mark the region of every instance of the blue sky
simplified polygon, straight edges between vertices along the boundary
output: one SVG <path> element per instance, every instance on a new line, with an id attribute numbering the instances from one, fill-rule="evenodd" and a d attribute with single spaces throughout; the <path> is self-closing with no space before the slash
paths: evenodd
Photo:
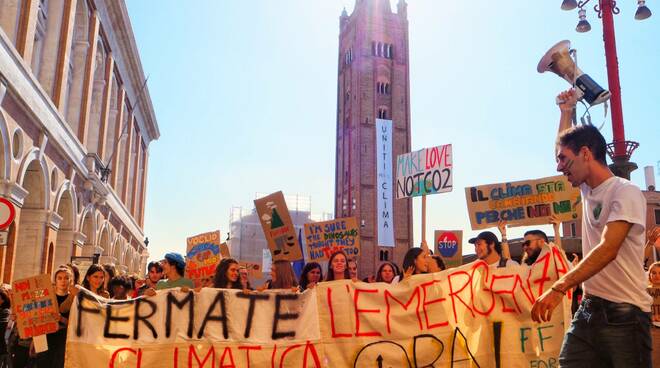
<path id="1" fill-rule="evenodd" d="M 338 19 L 344 5 L 351 12 L 354 0 L 221 1 L 126 0 L 162 137 L 151 144 L 144 233 L 149 237 L 151 258 L 158 259 L 167 251 L 185 252 L 185 237 L 219 228 L 224 234 L 228 231 L 231 206 L 251 207 L 255 194 L 278 191 L 311 196 L 313 213 L 333 212 Z M 587 15 L 593 31 L 582 34 L 575 32 L 578 11 L 560 11 L 561 0 L 500 2 L 489 0 L 460 1 L 408 0 L 412 136 L 413 150 L 452 142 L 454 154 L 454 191 L 428 197 L 428 229 L 462 229 L 471 235 L 463 190 L 466 186 L 518 180 L 554 175 L 553 147 L 559 113 L 553 97 L 569 84 L 552 74 L 538 74 L 535 67 L 543 53 L 558 40 L 570 39 L 578 52 L 579 67 L 606 88 L 607 82 L 601 24 L 590 3 Z M 643 187 L 643 166 L 654 165 L 658 181 L 660 96 L 660 41 L 660 7 L 654 1 L 648 5 L 657 14 L 644 21 L 634 21 L 635 1 L 620 2 L 621 12 L 615 18 L 626 139 L 641 142 L 632 159 L 641 167 L 631 175 L 634 182 Z M 420 241 L 420 199 L 414 199 L 415 243 Z M 603 122 L 603 107 L 594 107 L 592 113 L 594 124 Z M 609 116 L 602 131 L 609 142 L 613 138 Z M 508 237 L 520 235 L 523 228 L 513 228 Z"/>

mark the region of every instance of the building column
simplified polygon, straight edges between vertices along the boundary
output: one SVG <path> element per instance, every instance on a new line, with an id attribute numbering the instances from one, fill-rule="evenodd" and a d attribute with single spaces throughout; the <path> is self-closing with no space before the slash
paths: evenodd
<path id="1" fill-rule="evenodd" d="M 16 40 L 20 23 L 19 15 L 21 11 L 21 1 L 17 0 L 4 0 L 2 4 L 2 12 L 0 12 L 0 25 L 11 41 L 16 46 Z"/>
<path id="2" fill-rule="evenodd" d="M 94 11 L 91 17 L 89 35 L 89 45 L 84 72 L 84 79 L 82 93 L 81 107 L 79 119 L 79 123 L 77 133 L 79 139 L 83 146 L 86 146 L 87 136 L 87 131 L 90 118 L 91 103 L 93 91 L 94 73 L 96 65 L 96 57 L 99 34 L 100 22 L 98 12 Z"/>
<path id="3" fill-rule="evenodd" d="M 123 175 L 123 181 L 121 197 L 123 203 L 126 204 L 129 191 L 129 185 L 128 181 L 130 169 L 133 135 L 134 115 L 131 114 L 127 123 L 127 134 L 125 152 L 125 156 L 126 160 L 125 165 L 122 169 L 124 170 Z"/>
<path id="4" fill-rule="evenodd" d="M 70 263 L 71 256 L 80 255 L 81 248 L 84 243 L 85 235 L 79 232 L 68 230 L 58 230 L 55 252 L 55 265 L 65 264 Z"/>
<path id="5" fill-rule="evenodd" d="M 113 86 L 113 82 L 114 60 L 111 53 L 108 53 L 105 64 L 106 68 L 104 76 L 106 83 L 106 87 L 102 99 L 102 103 L 100 119 L 100 124 L 97 151 L 99 156 L 105 165 L 105 156 L 106 146 L 107 132 L 109 113 L 111 101 L 111 97 L 116 86 Z"/>
<path id="6" fill-rule="evenodd" d="M 112 148 L 111 175 L 111 185 L 114 190 L 117 186 L 117 182 L 118 174 L 120 169 L 119 165 L 120 157 L 120 153 L 122 146 L 121 141 L 122 141 L 121 137 L 123 129 L 122 123 L 123 121 L 125 106 L 125 97 L 126 93 L 124 89 L 120 88 L 117 107 L 118 111 L 116 116 L 115 133 L 115 138 L 114 147 Z"/>
<path id="7" fill-rule="evenodd" d="M 140 200 L 140 208 L 138 222 L 141 228 L 145 227 L 144 226 L 144 216 L 146 200 L 146 190 L 148 167 L 148 161 L 149 157 L 148 152 L 148 146 L 143 152 L 143 167 L 142 180 Z"/>
<path id="8" fill-rule="evenodd" d="M 34 44 L 34 40 L 36 31 L 39 6 L 40 0 L 23 0 L 21 6 L 21 13 L 16 42 L 16 49 L 29 66 L 31 62 Z"/>
<path id="9" fill-rule="evenodd" d="M 58 78 L 59 68 L 58 68 L 60 53 L 60 48 L 65 46 L 61 41 L 63 32 L 65 31 L 67 6 L 70 1 L 64 0 L 48 0 L 48 8 L 46 32 L 43 42 L 42 58 L 38 77 L 43 88 L 53 99 L 55 82 Z M 37 71 L 32 72 L 37 76 Z"/>
<path id="10" fill-rule="evenodd" d="M 130 211 L 133 217 L 137 219 L 137 215 L 138 189 L 138 184 L 140 180 L 139 175 L 139 170 L 142 153 L 142 139 L 140 134 L 138 133 L 137 137 L 136 142 L 137 147 L 135 149 L 136 153 L 135 156 L 133 172 L 132 195 L 131 193 L 132 198 Z"/>
<path id="11" fill-rule="evenodd" d="M 69 63 L 71 56 L 71 47 L 73 40 L 75 13 L 76 12 L 77 0 L 64 0 L 61 25 L 59 35 L 59 51 L 57 55 L 57 60 L 53 77 L 52 96 L 53 103 L 63 115 L 66 110 L 64 103 L 67 99 L 63 96 L 67 91 Z"/>

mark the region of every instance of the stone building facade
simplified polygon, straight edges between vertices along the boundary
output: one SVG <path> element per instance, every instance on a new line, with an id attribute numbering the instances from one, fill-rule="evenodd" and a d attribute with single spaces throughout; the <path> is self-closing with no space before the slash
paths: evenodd
<path id="1" fill-rule="evenodd" d="M 0 0 L 0 195 L 11 201 L 17 209 L 15 220 L 8 229 L 8 245 L 0 247 L 0 274 L 3 282 L 50 271 L 59 264 L 68 263 L 71 256 L 101 254 L 101 263 L 114 263 L 123 272 L 143 272 L 148 256 L 143 229 L 149 144 L 160 135 L 125 4 L 122 0 Z"/>
<path id="2" fill-rule="evenodd" d="M 400 264 L 406 252 L 412 245 L 412 201 L 408 199 L 394 200 L 394 185 L 392 179 L 396 177 L 396 156 L 411 151 L 409 67 L 407 6 L 404 0 L 398 0 L 396 14 L 392 11 L 389 0 L 357 0 L 350 16 L 344 11 L 340 17 L 339 52 L 338 61 L 337 120 L 335 191 L 335 217 L 356 217 L 361 227 L 361 255 L 359 261 L 360 278 L 375 273 L 381 262 L 390 260 Z M 391 168 L 386 169 L 391 176 L 387 183 L 379 182 L 380 174 L 378 161 L 382 154 L 379 142 L 381 133 L 378 126 L 384 122 L 388 124 L 391 138 L 387 140 L 387 160 L 391 160 Z M 386 233 L 388 240 L 378 238 Z"/>

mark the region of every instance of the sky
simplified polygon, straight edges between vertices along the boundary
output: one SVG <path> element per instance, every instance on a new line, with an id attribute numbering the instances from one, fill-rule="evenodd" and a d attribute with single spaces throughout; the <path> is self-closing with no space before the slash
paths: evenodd
<path id="1" fill-rule="evenodd" d="M 350 15 L 353 0 L 250 0 L 234 1 L 126 0 L 128 10 L 161 134 L 149 147 L 149 165 L 144 230 L 149 242 L 150 259 L 160 259 L 166 251 L 185 252 L 185 238 L 211 230 L 229 231 L 229 214 L 233 205 L 250 209 L 256 194 L 279 191 L 311 197 L 312 213 L 333 212 L 339 15 L 345 6 Z M 561 0 L 504 2 L 488 0 L 458 1 L 408 0 L 412 150 L 449 143 L 453 144 L 454 191 L 427 197 L 427 233 L 435 229 L 463 229 L 465 239 L 478 233 L 470 229 L 463 187 L 556 175 L 553 151 L 559 112 L 554 100 L 557 93 L 570 85 L 552 73 L 538 74 L 535 67 L 543 54 L 557 42 L 568 38 L 577 51 L 579 67 L 607 89 L 607 78 L 601 23 L 589 2 L 587 17 L 593 28 L 589 33 L 576 33 L 577 11 L 561 11 Z M 643 166 L 652 165 L 660 172 L 660 75 L 657 68 L 660 63 L 660 8 L 655 1 L 647 5 L 657 14 L 644 21 L 634 21 L 635 1 L 621 1 L 615 21 L 626 138 L 641 143 L 631 159 L 641 168 L 633 172 L 632 181 L 644 187 Z M 421 229 L 421 201 L 413 199 L 415 245 L 419 245 Z M 593 123 L 599 126 L 604 120 L 602 104 L 591 109 Z M 613 138 L 609 113 L 602 131 L 608 143 Z M 525 228 L 511 228 L 509 238 L 521 236 Z M 475 250 L 464 244 L 465 254 Z"/>

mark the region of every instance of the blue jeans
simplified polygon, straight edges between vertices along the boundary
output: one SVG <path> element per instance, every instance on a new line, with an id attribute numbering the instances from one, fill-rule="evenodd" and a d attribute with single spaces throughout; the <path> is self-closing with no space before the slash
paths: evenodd
<path id="1" fill-rule="evenodd" d="M 584 368 L 596 367 L 629 368 L 652 368 L 651 355 L 650 314 L 643 312 L 636 306 L 626 303 L 615 303 L 595 296 L 585 296 L 572 321 L 571 325 L 564 338 L 559 359 L 560 367 L 565 368 L 571 368 L 575 367 Z"/>

